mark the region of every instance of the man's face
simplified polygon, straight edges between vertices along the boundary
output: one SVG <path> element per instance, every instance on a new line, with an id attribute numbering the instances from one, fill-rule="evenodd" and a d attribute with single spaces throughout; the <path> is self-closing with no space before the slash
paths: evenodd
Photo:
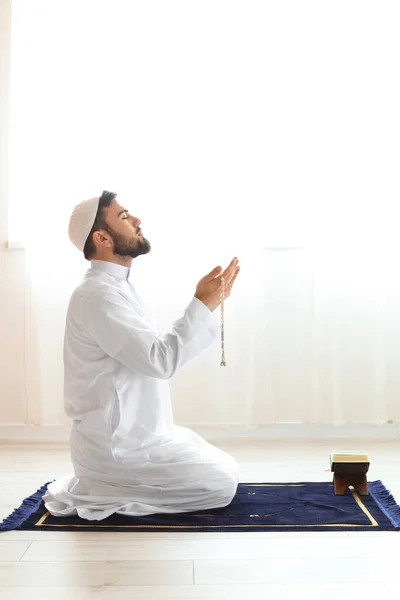
<path id="1" fill-rule="evenodd" d="M 142 235 L 140 226 L 141 220 L 131 215 L 125 206 L 121 205 L 117 200 L 113 200 L 109 207 L 105 209 L 107 227 L 106 230 L 114 242 L 113 254 L 123 256 L 128 256 L 135 258 L 140 255 L 149 253 L 151 249 L 150 242 Z"/>

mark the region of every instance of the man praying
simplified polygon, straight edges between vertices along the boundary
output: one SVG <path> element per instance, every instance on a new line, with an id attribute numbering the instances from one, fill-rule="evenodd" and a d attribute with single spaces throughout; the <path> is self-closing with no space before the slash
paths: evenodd
<path id="1" fill-rule="evenodd" d="M 181 317 L 174 322 L 170 331 L 163 334 L 152 320 L 129 279 L 133 259 L 148 253 L 151 248 L 140 227 L 141 221 L 120 204 L 115 193 L 104 191 L 101 196 L 85 200 L 75 207 L 69 223 L 69 238 L 91 264 L 82 281 L 72 294 L 67 312 L 64 343 L 64 399 L 66 412 L 72 421 L 70 448 L 74 474 L 59 479 L 49 485 L 44 500 L 47 510 L 54 516 L 77 515 L 88 520 L 101 520 L 114 513 L 137 516 L 159 513 L 175 513 L 210 509 L 227 506 L 235 495 L 238 482 L 238 465 L 232 457 L 208 443 L 191 430 L 174 425 L 168 379 L 207 349 L 218 339 L 220 324 L 215 312 L 221 301 L 221 278 L 224 278 L 225 299 L 229 297 L 240 268 L 236 257 L 225 270 L 218 266 L 198 282 L 194 295 Z"/>

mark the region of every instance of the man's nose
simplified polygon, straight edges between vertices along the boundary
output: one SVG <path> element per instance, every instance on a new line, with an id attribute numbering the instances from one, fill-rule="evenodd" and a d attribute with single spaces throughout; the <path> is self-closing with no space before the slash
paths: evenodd
<path id="1" fill-rule="evenodd" d="M 132 216 L 132 224 L 136 227 L 137 227 L 141 224 L 141 220 L 139 218 Z"/>

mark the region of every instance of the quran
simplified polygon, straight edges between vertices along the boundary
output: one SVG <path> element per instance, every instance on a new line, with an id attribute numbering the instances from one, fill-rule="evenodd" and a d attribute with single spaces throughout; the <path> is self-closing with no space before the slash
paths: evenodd
<path id="1" fill-rule="evenodd" d="M 331 465 L 332 469 L 332 465 L 340 463 L 369 463 L 368 453 L 363 451 L 342 451 L 340 452 L 334 452 L 330 455 Z"/>
<path id="2" fill-rule="evenodd" d="M 363 451 L 341 451 L 339 452 L 332 452 L 330 456 L 331 471 L 334 473 L 334 490 L 336 495 L 343 495 L 350 485 L 357 489 L 361 495 L 368 495 L 368 485 L 366 477 L 370 465 L 368 453 Z"/>

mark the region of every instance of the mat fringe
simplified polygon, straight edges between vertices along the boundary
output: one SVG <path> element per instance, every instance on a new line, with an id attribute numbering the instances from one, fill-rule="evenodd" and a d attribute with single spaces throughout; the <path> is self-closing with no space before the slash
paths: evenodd
<path id="1" fill-rule="evenodd" d="M 395 529 L 400 529 L 400 508 L 393 496 L 380 480 L 369 483 L 369 492 L 379 507 L 391 522 Z"/>
<path id="2" fill-rule="evenodd" d="M 43 496 L 45 493 L 50 482 L 47 482 L 32 495 L 24 499 L 21 505 L 17 508 L 5 519 L 0 524 L 0 531 L 7 531 L 16 529 L 34 512 L 38 509 L 42 501 Z"/>

